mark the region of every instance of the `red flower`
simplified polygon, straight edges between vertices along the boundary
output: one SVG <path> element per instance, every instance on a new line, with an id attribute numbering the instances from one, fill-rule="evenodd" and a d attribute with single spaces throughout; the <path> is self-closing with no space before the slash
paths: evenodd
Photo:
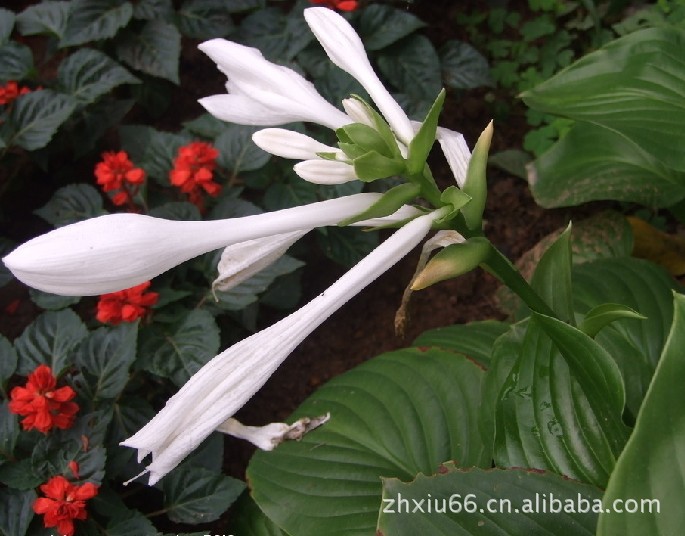
<path id="1" fill-rule="evenodd" d="M 216 166 L 216 159 L 220 153 L 210 144 L 205 142 L 193 142 L 180 148 L 169 176 L 171 184 L 180 188 L 182 192 L 188 194 L 190 202 L 203 209 L 202 195 L 203 191 L 212 196 L 217 196 L 221 190 L 221 186 L 213 182 L 213 173 Z"/>
<path id="2" fill-rule="evenodd" d="M 19 87 L 16 81 L 10 81 L 4 86 L 0 86 L 0 105 L 5 105 L 9 104 L 13 101 L 20 96 L 31 92 L 31 88 L 25 87 L 19 88 Z"/>
<path id="3" fill-rule="evenodd" d="M 70 401 L 77 395 L 72 388 L 67 386 L 56 389 L 56 379 L 47 365 L 40 365 L 29 375 L 26 387 L 14 387 L 10 394 L 9 411 L 25 417 L 21 422 L 23 429 L 29 430 L 34 428 L 45 434 L 53 427 L 64 429 L 70 428 L 79 409 L 78 405 Z"/>
<path id="4" fill-rule="evenodd" d="M 63 536 L 74 536 L 74 519 L 85 520 L 87 515 L 85 502 L 98 494 L 98 486 L 89 482 L 79 486 L 71 483 L 63 476 L 59 475 L 51 478 L 47 483 L 40 486 L 41 490 L 46 497 L 37 498 L 32 506 L 35 513 L 44 515 L 44 527 L 57 527 L 57 532 Z"/>
<path id="5" fill-rule="evenodd" d="M 358 0 L 310 0 L 311 3 L 320 5 L 324 5 L 332 9 L 336 9 L 342 11 L 350 12 L 356 10 L 358 7 Z"/>
<path id="6" fill-rule="evenodd" d="M 133 165 L 125 151 L 117 152 L 106 152 L 102 154 L 103 160 L 95 166 L 94 173 L 97 179 L 97 183 L 101 186 L 104 192 L 117 192 L 112 196 L 112 200 L 115 205 L 120 206 L 131 202 L 140 185 L 145 181 L 146 174 L 144 170 Z"/>
<path id="7" fill-rule="evenodd" d="M 155 292 L 145 292 L 150 285 L 149 281 L 128 289 L 107 294 L 101 296 L 97 306 L 97 320 L 101 322 L 116 325 L 122 322 L 132 322 L 146 315 L 147 309 L 157 302 L 159 294 Z"/>

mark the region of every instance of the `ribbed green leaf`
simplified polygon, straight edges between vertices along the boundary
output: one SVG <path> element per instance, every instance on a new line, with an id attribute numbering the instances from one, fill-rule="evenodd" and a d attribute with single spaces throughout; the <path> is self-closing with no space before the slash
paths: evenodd
<path id="1" fill-rule="evenodd" d="M 58 93 L 48 89 L 44 89 L 24 95 L 15 102 L 10 114 L 10 122 L 14 131 L 9 141 L 9 145 L 16 145 L 30 151 L 42 148 L 50 141 L 59 127 L 69 118 L 76 106 L 75 100 L 70 96 Z"/>
<path id="2" fill-rule="evenodd" d="M 41 3 L 29 6 L 20 13 L 17 17 L 17 25 L 21 35 L 52 34 L 60 39 L 63 37 L 67 22 L 73 2 L 65 1 L 60 1 L 46 0 Z"/>
<path id="3" fill-rule="evenodd" d="M 0 45 L 3 45 L 8 42 L 11 34 L 14 27 L 16 16 L 12 11 L 2 8 L 0 8 Z"/>
<path id="4" fill-rule="evenodd" d="M 68 57 L 60 64 L 57 81 L 61 91 L 72 96 L 81 103 L 88 104 L 122 84 L 131 84 L 140 83 L 140 80 L 133 76 L 124 68 L 103 53 L 95 50 L 83 48 Z"/>
<path id="5" fill-rule="evenodd" d="M 74 296 L 62 296 L 41 291 L 33 288 L 29 288 L 29 295 L 32 301 L 39 307 L 46 310 L 58 310 L 63 309 L 79 302 L 82 297 Z"/>
<path id="6" fill-rule="evenodd" d="M 685 296 L 676 294 L 674 298 L 674 317 L 670 332 L 651 384 L 637 418 L 635 429 L 612 474 L 604 498 L 605 507 L 611 509 L 617 500 L 621 501 L 625 512 L 600 514 L 598 536 L 613 536 L 617 534 L 624 536 L 667 536 L 679 534 L 685 524 L 685 512 L 681 507 L 685 499 L 685 469 L 680 461 L 685 458 L 685 415 L 683 411 L 684 398 L 682 386 L 685 381 L 685 362 L 682 357 L 685 344 Z M 634 506 L 627 501 L 634 501 L 637 513 L 625 513 Z M 647 505 L 651 507 L 649 511 L 641 509 Z M 654 502 L 642 503 L 643 499 Z"/>
<path id="7" fill-rule="evenodd" d="M 31 50 L 28 46 L 12 41 L 0 46 L 0 81 L 6 82 L 12 80 L 17 81 L 26 78 L 31 72 L 33 68 L 33 56 Z"/>
<path id="8" fill-rule="evenodd" d="M 197 39 L 208 39 L 226 36 L 233 31 L 233 23 L 229 13 L 231 10 L 230 3 L 222 0 L 187 0 L 183 4 L 178 12 L 178 23 L 179 29 L 183 35 Z"/>
<path id="9" fill-rule="evenodd" d="M 682 52 L 685 45 L 685 30 L 671 25 L 638 31 L 611 42 L 599 50 L 589 54 L 548 80 L 522 95 L 525 103 L 538 110 L 600 125 L 622 134 L 667 166 L 685 172 L 685 154 L 672 148 L 685 144 L 685 133 L 682 126 L 685 122 L 685 57 Z"/>
<path id="10" fill-rule="evenodd" d="M 284 532 L 267 517 L 263 513 L 249 495 L 245 492 L 237 502 L 235 506 L 235 515 L 230 517 L 229 532 L 242 536 L 287 536 Z"/>
<path id="11" fill-rule="evenodd" d="M 622 135 L 604 127 L 585 123 L 577 123 L 566 135 L 528 167 L 528 180 L 533 194 L 537 202 L 544 207 L 572 206 L 595 200 L 613 200 L 633 202 L 652 207 L 670 206 L 685 197 L 685 172 L 674 170 Z"/>
<path id="12" fill-rule="evenodd" d="M 4 505 L 0 512 L 0 531 L 7 536 L 24 536 L 28 529 L 29 524 L 34 515 L 32 506 L 37 497 L 36 491 L 22 491 L 6 489 L 0 489 L 0 502 Z"/>
<path id="13" fill-rule="evenodd" d="M 482 87 L 493 87 L 494 83 L 487 60 L 484 56 L 469 44 L 461 41 L 449 40 L 440 50 L 440 56 L 442 68 L 442 75 L 446 85 L 458 89 L 470 89 Z"/>
<path id="14" fill-rule="evenodd" d="M 526 334 L 521 344 L 517 346 L 518 356 L 500 390 L 496 409 L 495 460 L 497 465 L 503 467 L 527 467 L 548 470 L 602 487 L 605 485 L 628 434 L 622 419 L 624 396 L 622 380 L 617 365 L 602 347 L 577 329 L 549 317 L 534 315 L 528 323 Z"/>
<path id="15" fill-rule="evenodd" d="M 128 2 L 119 0 L 73 0 L 64 34 L 59 43 L 60 48 L 79 45 L 89 42 L 107 39 L 112 37 L 122 28 L 127 25 L 131 18 L 133 13 L 132 5 Z"/>
<path id="16" fill-rule="evenodd" d="M 55 227 L 59 227 L 105 214 L 102 197 L 98 190 L 89 184 L 71 184 L 58 189 L 46 205 L 33 212 Z"/>
<path id="17" fill-rule="evenodd" d="M 218 160 L 220 165 L 236 174 L 242 171 L 248 171 L 258 169 L 265 165 L 269 160 L 271 155 L 260 148 L 252 141 L 252 134 L 261 128 L 234 124 L 224 125 L 223 131 L 216 139 L 214 144 L 219 152 L 219 156 Z"/>
<path id="18" fill-rule="evenodd" d="M 41 364 L 46 364 L 51 367 L 54 374 L 59 374 L 64 368 L 73 363 L 73 350 L 87 334 L 87 329 L 78 316 L 70 308 L 59 311 L 49 311 L 42 314 L 32 323 L 25 330 L 15 341 L 15 346 L 19 359 L 17 373 L 26 376 Z"/>
<path id="19" fill-rule="evenodd" d="M 383 479 L 383 505 L 380 512 L 377 534 L 400 536 L 428 535 L 433 536 L 495 536 L 528 534 L 538 536 L 593 536 L 597 520 L 597 511 L 601 506 L 601 492 L 598 488 L 561 477 L 552 473 L 530 472 L 521 469 L 505 470 L 459 469 L 452 463 L 445 463 L 435 476 L 418 475 L 412 482 L 404 483 L 396 479 Z"/>
<path id="20" fill-rule="evenodd" d="M 410 13 L 388 5 L 378 4 L 369 4 L 361 13 L 359 33 L 367 50 L 373 51 L 382 49 L 409 35 L 418 29 L 424 27 L 425 23 Z"/>
<path id="21" fill-rule="evenodd" d="M 458 354 L 432 349 L 406 349 L 380 356 L 336 378 L 321 388 L 301 406 L 291 418 L 331 413 L 331 420 L 299 441 L 283 443 L 272 452 L 258 452 L 252 459 L 248 471 L 254 499 L 267 516 L 288 533 L 297 536 L 313 534 L 360 536 L 373 534 L 381 501 L 381 476 L 410 480 L 419 472 L 432 475 L 445 460 L 459 460 L 461 467 L 490 466 L 490 453 L 480 440 L 477 423 L 483 370 Z"/>
<path id="22" fill-rule="evenodd" d="M 117 55 L 119 59 L 133 68 L 148 74 L 168 80 L 176 84 L 179 83 L 178 71 L 181 46 L 181 36 L 177 28 L 172 24 L 159 20 L 153 20 L 146 23 L 142 30 L 137 33 L 131 33 L 119 41 L 117 48 Z"/>

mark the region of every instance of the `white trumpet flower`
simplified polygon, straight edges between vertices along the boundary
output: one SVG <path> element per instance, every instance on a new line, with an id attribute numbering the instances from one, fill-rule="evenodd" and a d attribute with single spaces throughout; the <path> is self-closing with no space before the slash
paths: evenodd
<path id="1" fill-rule="evenodd" d="M 208 362 L 170 399 L 162 410 L 145 426 L 121 445 L 138 449 L 139 462 L 151 452 L 152 461 L 143 473 L 149 473 L 149 484 L 154 484 L 175 467 L 210 434 L 217 429 L 255 394 L 297 345 L 334 312 L 408 253 L 425 237 L 434 221 L 445 214 L 444 208 L 415 219 L 403 226 L 325 291 L 300 309 L 273 325 L 235 344 Z"/>
<path id="2" fill-rule="evenodd" d="M 347 115 L 328 102 L 318 93 L 313 84 L 291 69 L 273 63 L 264 58 L 259 50 L 222 39 L 213 39 L 199 45 L 200 50 L 206 53 L 228 77 L 227 88 L 228 94 L 209 96 L 198 101 L 211 114 L 222 120 L 239 124 L 271 126 L 300 121 L 312 122 L 336 129 L 352 122 Z"/>
<path id="3" fill-rule="evenodd" d="M 305 160 L 295 165 L 293 169 L 298 176 L 307 181 L 316 184 L 331 185 L 347 183 L 358 179 L 353 166 L 345 162 L 335 160 L 315 159 L 310 160 Z"/>
<path id="4" fill-rule="evenodd" d="M 318 153 L 333 153 L 337 155 L 341 158 L 344 158 L 344 153 L 336 147 L 330 147 L 304 134 L 286 129 L 274 128 L 267 128 L 256 132 L 252 136 L 254 143 L 263 150 L 271 154 L 285 158 L 301 160 L 316 159 Z"/>
<path id="5" fill-rule="evenodd" d="M 333 63 L 345 71 L 359 81 L 381 112 L 399 140 L 407 146 L 414 136 L 414 131 L 407 115 L 385 87 L 375 73 L 367 57 L 362 41 L 351 26 L 341 15 L 330 9 L 322 7 L 313 7 L 304 10 L 305 19 L 316 37 Z"/>
<path id="6" fill-rule="evenodd" d="M 21 281 L 32 287 L 55 294 L 80 296 L 97 295 L 129 288 L 148 280 L 195 256 L 229 245 L 268 236 L 336 224 L 367 209 L 380 198 L 380 194 L 362 193 L 273 212 L 225 220 L 205 221 L 174 221 L 135 214 L 113 214 L 90 219 L 57 229 L 26 242 L 3 258 L 4 265 Z"/>
<path id="7" fill-rule="evenodd" d="M 463 187 L 465 182 L 469 162 L 471 157 L 471 153 L 465 140 L 464 136 L 460 133 L 446 128 L 438 127 L 437 132 L 437 139 L 447 160 L 448 164 L 459 187 Z"/>

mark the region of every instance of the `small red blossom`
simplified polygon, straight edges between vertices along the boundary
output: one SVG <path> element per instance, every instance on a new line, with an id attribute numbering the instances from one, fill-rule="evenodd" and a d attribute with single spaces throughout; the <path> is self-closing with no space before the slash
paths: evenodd
<path id="1" fill-rule="evenodd" d="M 98 486 L 89 482 L 82 485 L 71 484 L 64 476 L 59 475 L 51 478 L 46 484 L 40 485 L 40 489 L 45 496 L 37 498 L 32 506 L 35 513 L 44 515 L 44 527 L 57 527 L 57 532 L 62 536 L 73 536 L 75 531 L 74 520 L 83 520 L 87 519 L 86 502 L 98 494 Z"/>
<path id="2" fill-rule="evenodd" d="M 14 387 L 10 394 L 9 411 L 25 417 L 21 422 L 23 429 L 27 430 L 36 429 L 45 434 L 54 427 L 62 429 L 67 429 L 71 427 L 79 408 L 77 404 L 70 401 L 77 395 L 71 387 L 67 386 L 56 388 L 57 381 L 50 368 L 46 365 L 40 365 L 29 375 L 25 387 Z"/>
<path id="3" fill-rule="evenodd" d="M 117 152 L 106 152 L 102 154 L 102 160 L 96 164 L 94 171 L 95 176 L 97 180 L 97 184 L 101 186 L 104 192 L 111 193 L 112 202 L 117 206 L 121 206 L 127 204 L 132 204 L 133 197 L 144 182 L 146 177 L 145 171 L 141 168 L 135 166 L 130 160 L 128 154 L 124 151 Z"/>
<path id="4" fill-rule="evenodd" d="M 31 92 L 31 89 L 25 86 L 20 88 L 16 81 L 10 81 L 4 86 L 0 86 L 0 105 L 5 105 L 9 104 L 13 101 L 20 96 Z"/>
<path id="5" fill-rule="evenodd" d="M 332 9 L 336 9 L 341 11 L 350 12 L 356 10 L 358 7 L 359 2 L 356 0 L 310 0 L 311 3 L 319 5 L 323 5 Z"/>
<path id="6" fill-rule="evenodd" d="M 220 193 L 222 187 L 213 181 L 213 174 L 216 167 L 216 159 L 220 153 L 211 144 L 204 142 L 193 142 L 180 148 L 169 176 L 171 184 L 180 188 L 181 192 L 187 194 L 190 201 L 201 209 L 203 208 L 202 191 L 214 197 Z"/>
<path id="7" fill-rule="evenodd" d="M 149 281 L 125 290 L 107 294 L 101 296 L 97 306 L 97 312 L 96 317 L 99 322 L 115 325 L 125 322 L 132 322 L 146 315 L 149 307 L 155 304 L 159 298 L 159 294 L 155 292 L 146 292 L 151 283 Z"/>

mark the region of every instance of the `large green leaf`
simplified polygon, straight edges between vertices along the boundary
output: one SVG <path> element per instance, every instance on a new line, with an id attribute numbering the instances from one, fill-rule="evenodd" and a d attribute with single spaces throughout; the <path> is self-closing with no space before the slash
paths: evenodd
<path id="1" fill-rule="evenodd" d="M 12 32 L 14 27 L 16 16 L 12 11 L 2 8 L 0 8 L 0 45 L 3 45 L 9 41 Z"/>
<path id="2" fill-rule="evenodd" d="M 57 310 L 64 309 L 79 302 L 82 297 L 76 296 L 62 296 L 41 291 L 33 288 L 29 288 L 29 295 L 32 301 L 39 307 L 46 310 Z"/>
<path id="3" fill-rule="evenodd" d="M 131 3 L 119 0 L 73 0 L 64 34 L 59 43 L 60 48 L 79 45 L 92 41 L 97 41 L 113 37 L 122 27 L 126 26 L 132 17 L 133 11 Z"/>
<path id="4" fill-rule="evenodd" d="M 0 502 L 4 505 L 0 512 L 0 532 L 6 536 L 24 536 L 28 529 L 29 524 L 34 515 L 32 506 L 37 497 L 35 491 L 22 491 L 7 489 L 0 489 Z"/>
<path id="5" fill-rule="evenodd" d="M 272 452 L 258 452 L 252 459 L 247 472 L 254 499 L 267 516 L 289 534 L 296 536 L 315 534 L 358 536 L 373 534 L 381 501 L 381 476 L 410 480 L 418 473 L 433 474 L 445 460 L 458 460 L 462 467 L 490 466 L 490 453 L 481 441 L 478 431 L 478 412 L 483 369 L 458 354 L 434 349 L 407 349 L 382 355 L 330 381 L 299 407 L 292 418 L 313 417 L 331 412 L 331 420 L 299 441 L 283 443 Z"/>
<path id="6" fill-rule="evenodd" d="M 14 342 L 19 359 L 17 373 L 26 376 L 41 364 L 46 364 L 51 367 L 54 374 L 59 374 L 64 368 L 73 363 L 73 350 L 87 334 L 87 329 L 78 316 L 70 308 L 59 311 L 49 311 L 42 314 L 32 323 L 25 330 Z"/>
<path id="7" fill-rule="evenodd" d="M 184 464 L 173 471 L 161 481 L 160 486 L 164 493 L 164 505 L 166 513 L 172 521 L 180 523 L 190 523 L 194 524 L 216 520 L 242 492 L 245 486 L 242 481 L 200 467 Z"/>
<path id="8" fill-rule="evenodd" d="M 128 71 L 103 53 L 92 49 L 83 48 L 66 58 L 60 65 L 57 79 L 60 90 L 64 93 L 71 95 L 81 103 L 88 104 L 122 84 L 131 84 L 140 83 L 140 80 L 131 75 Z"/>
<path id="9" fill-rule="evenodd" d="M 682 127 L 685 122 L 685 108 L 682 103 L 685 98 L 685 57 L 682 52 L 685 46 L 685 29 L 672 26 L 663 26 L 635 32 L 609 43 L 599 50 L 589 54 L 558 74 L 522 95 L 525 103 L 538 110 L 600 125 L 622 134 L 667 166 L 685 172 L 685 156 L 682 151 L 674 151 L 673 147 L 685 145 L 685 132 Z"/>
<path id="10" fill-rule="evenodd" d="M 236 503 L 235 508 L 235 515 L 231 516 L 229 529 L 232 534 L 237 534 L 241 536 L 287 536 L 284 532 L 268 518 L 267 518 L 248 494 L 244 493 Z"/>
<path id="11" fill-rule="evenodd" d="M 30 35 L 51 33 L 61 40 L 67 25 L 67 22 L 71 8 L 72 2 L 61 0 L 46 0 L 38 4 L 29 6 L 20 13 L 17 17 L 17 25 L 19 30 L 22 35 Z"/>
<path id="12" fill-rule="evenodd" d="M 413 345 L 420 347 L 428 347 L 433 346 L 465 354 L 479 363 L 487 367 L 490 362 L 494 343 L 496 339 L 508 331 L 510 326 L 505 323 L 493 320 L 478 321 L 438 328 L 426 331 L 414 340 Z"/>
<path id="13" fill-rule="evenodd" d="M 147 22 L 141 31 L 137 33 L 130 33 L 118 43 L 117 50 L 118 58 L 133 68 L 148 74 L 165 79 L 178 84 L 179 80 L 178 72 L 181 47 L 181 36 L 177 28 L 172 24 L 159 20 L 153 20 Z"/>
<path id="14" fill-rule="evenodd" d="M 454 40 L 449 40 L 440 50 L 440 55 L 442 70 L 442 75 L 446 85 L 458 89 L 470 89 L 494 85 L 487 59 L 468 43 Z"/>
<path id="15" fill-rule="evenodd" d="M 433 536 L 496 536 L 528 534 L 538 536 L 593 536 L 597 520 L 597 512 L 601 505 L 601 492 L 598 488 L 561 477 L 552 473 L 533 472 L 520 469 L 506 470 L 459 469 L 452 463 L 445 463 L 437 475 L 427 476 L 419 474 L 413 482 L 404 483 L 396 479 L 383 479 L 383 505 L 380 511 L 377 534 L 400 536 L 428 535 Z"/>
<path id="16" fill-rule="evenodd" d="M 421 35 L 414 35 L 399 42 L 380 53 L 378 59 L 378 64 L 381 71 L 398 90 L 408 95 L 415 100 L 427 100 L 432 103 L 442 88 L 440 60 L 434 47 L 426 37 Z"/>
<path id="17" fill-rule="evenodd" d="M 378 234 L 374 232 L 367 232 L 353 227 L 335 228 L 326 229 L 325 235 L 321 232 L 316 235 L 320 246 L 327 256 L 339 264 L 346 266 L 353 266 L 370 252 L 378 243 Z"/>
<path id="18" fill-rule="evenodd" d="M 168 22 L 172 20 L 174 15 L 174 8 L 172 0 L 140 0 L 134 4 L 133 18 L 147 20 L 162 20 Z"/>
<path id="19" fill-rule="evenodd" d="M 373 51 L 382 49 L 409 35 L 418 29 L 424 27 L 425 23 L 407 11 L 401 10 L 388 5 L 378 4 L 370 4 L 361 13 L 359 33 L 363 40 L 365 48 Z"/>
<path id="20" fill-rule="evenodd" d="M 628 434 L 622 419 L 624 396 L 622 380 L 617 366 L 606 350 L 582 332 L 556 319 L 534 314 L 529 321 L 522 343 L 517 346 L 518 356 L 500 390 L 496 408 L 495 435 L 495 462 L 502 467 L 527 467 L 548 470 L 602 487 L 605 485 Z"/>
<path id="21" fill-rule="evenodd" d="M 79 365 L 95 378 L 92 387 L 92 395 L 94 400 L 105 399 L 115 399 L 121 393 L 129 379 L 129 368 L 136 356 L 137 336 L 137 323 L 132 324 L 123 324 L 114 328 L 101 328 L 89 334 L 88 338 L 82 343 L 77 358 Z"/>
<path id="22" fill-rule="evenodd" d="M 140 357 L 138 363 L 143 368 L 153 373 L 170 379 L 178 385 L 182 385 L 205 364 L 218 353 L 220 343 L 219 336 L 219 330 L 214 319 L 211 314 L 204 310 L 196 309 L 184 317 L 180 323 L 170 327 L 154 327 L 141 333 Z"/>
<path id="23" fill-rule="evenodd" d="M 15 102 L 10 114 L 10 122 L 14 130 L 8 144 L 17 145 L 27 150 L 31 151 L 42 148 L 50 141 L 57 130 L 69 117 L 76 107 L 76 101 L 70 96 L 58 93 L 48 89 L 34 91 L 23 96 Z"/>
<path id="24" fill-rule="evenodd" d="M 528 180 L 533 194 L 537 202 L 544 207 L 572 206 L 595 200 L 613 200 L 634 202 L 653 207 L 670 206 L 685 197 L 685 172 L 672 169 L 622 135 L 601 126 L 585 123 L 577 123 L 566 135 L 528 167 Z"/>
<path id="25" fill-rule="evenodd" d="M 685 468 L 681 462 L 685 455 L 685 414 L 683 410 L 685 399 L 682 386 L 685 381 L 685 362 L 682 357 L 685 344 L 685 296 L 676 294 L 674 298 L 674 319 L 667 342 L 641 409 L 632 435 L 617 463 L 606 490 L 604 504 L 609 511 L 600 515 L 597 536 L 612 536 L 618 534 L 625 536 L 667 536 L 680 534 L 685 523 L 685 512 L 682 507 L 685 497 Z M 624 512 L 617 512 L 616 504 L 623 508 Z M 632 507 L 636 509 L 634 513 L 628 513 Z"/>
<path id="26" fill-rule="evenodd" d="M 102 197 L 96 188 L 89 184 L 70 184 L 57 190 L 47 204 L 33 212 L 55 227 L 59 227 L 94 217 L 102 215 L 106 212 L 103 207 Z"/>

